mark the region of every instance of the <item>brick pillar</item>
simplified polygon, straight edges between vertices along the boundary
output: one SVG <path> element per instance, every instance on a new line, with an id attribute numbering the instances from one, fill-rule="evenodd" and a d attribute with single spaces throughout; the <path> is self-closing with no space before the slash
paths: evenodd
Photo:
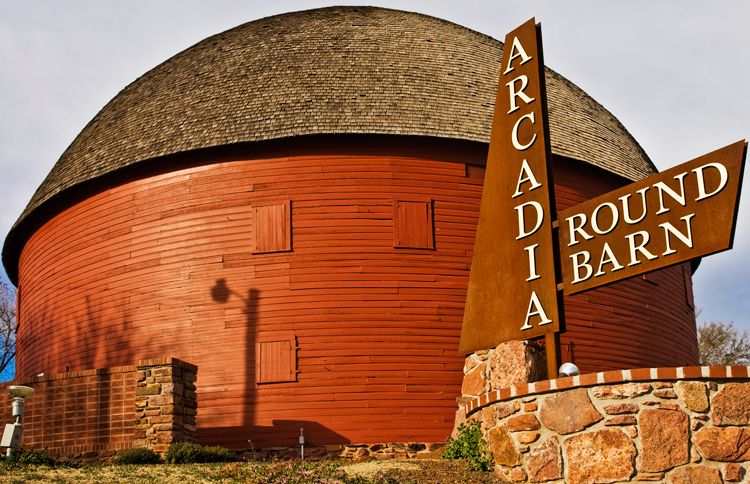
<path id="1" fill-rule="evenodd" d="M 196 428 L 195 423 L 197 404 L 195 382 L 198 367 L 174 358 L 159 359 L 139 361 L 137 367 L 137 379 L 135 405 L 135 424 L 134 446 L 150 448 L 159 453 L 164 453 L 172 441 L 194 441 Z"/>

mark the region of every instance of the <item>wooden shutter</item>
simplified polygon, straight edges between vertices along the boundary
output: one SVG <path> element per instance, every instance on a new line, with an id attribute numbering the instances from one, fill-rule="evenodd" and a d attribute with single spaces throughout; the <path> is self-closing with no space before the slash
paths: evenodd
<path id="1" fill-rule="evenodd" d="M 292 247 L 291 242 L 291 201 L 286 201 L 278 204 L 261 206 L 255 207 L 255 248 L 254 253 L 266 253 L 273 252 L 290 251 Z"/>
<path id="2" fill-rule="evenodd" d="M 421 201 L 394 201 L 394 247 L 401 248 L 434 249 L 434 241 L 432 207 L 432 203 Z"/>
<path id="3" fill-rule="evenodd" d="M 286 332 L 268 334 L 260 333 L 256 342 L 256 383 L 292 382 L 297 380 L 296 349 L 296 339 L 293 333 Z"/>

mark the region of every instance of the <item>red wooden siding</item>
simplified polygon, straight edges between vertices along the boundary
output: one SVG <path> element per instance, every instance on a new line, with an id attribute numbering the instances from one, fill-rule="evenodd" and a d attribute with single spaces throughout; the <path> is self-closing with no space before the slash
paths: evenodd
<path id="1" fill-rule="evenodd" d="M 411 201 L 394 201 L 393 227 L 394 235 L 394 246 L 401 248 L 411 248 L 434 249 L 434 242 L 433 223 L 432 206 L 431 202 Z"/>
<path id="2" fill-rule="evenodd" d="M 248 157 L 165 173 L 106 189 L 61 212 L 32 235 L 19 260 L 23 321 L 18 334 L 17 374 L 21 377 L 119 365 L 156 356 L 173 356 L 198 365 L 198 435 L 201 440 L 236 447 L 294 445 L 301 426 L 311 445 L 344 442 L 442 441 L 451 430 L 464 361 L 456 353 L 482 185 L 481 168 L 466 169 L 464 162 L 479 164 L 486 154 L 476 149 L 433 150 L 426 140 L 415 154 L 393 141 L 386 150 L 346 146 Z M 568 329 L 562 343 L 574 342 L 575 359 L 584 371 L 636 366 L 675 366 L 694 362 L 697 354 L 692 310 L 687 307 L 683 269 L 668 269 L 658 286 L 639 279 L 581 294 L 566 301 Z M 297 342 L 297 381 L 256 384 L 256 346 L 268 333 L 293 332 Z M 394 248 L 394 201 L 432 200 L 436 250 Z M 621 181 L 588 167 L 558 160 L 557 191 L 560 208 L 608 189 Z M 292 200 L 293 251 L 256 253 L 259 237 L 255 207 L 279 206 L 280 200 Z"/>
<path id="3" fill-rule="evenodd" d="M 15 319 L 16 323 L 15 328 L 15 332 L 17 333 L 21 323 L 21 301 L 22 295 L 21 286 L 19 285 L 16 290 L 15 307 Z"/>
<path id="4" fill-rule="evenodd" d="M 291 250 L 291 214 L 290 201 L 278 204 L 259 206 L 255 207 L 256 244 L 254 253 L 262 253 L 286 251 Z"/>
<path id="5" fill-rule="evenodd" d="M 561 335 L 562 355 L 572 354 L 572 359 L 584 372 L 626 368 L 690 366 L 698 363 L 697 339 L 693 306 L 686 303 L 688 288 L 685 283 L 684 271 L 690 271 L 688 263 L 646 275 L 646 279 L 638 277 L 565 298 L 565 316 L 568 332 Z M 556 164 L 554 174 L 557 210 L 561 210 L 611 190 L 623 183 L 620 179 L 597 170 L 592 170 L 580 163 Z"/>

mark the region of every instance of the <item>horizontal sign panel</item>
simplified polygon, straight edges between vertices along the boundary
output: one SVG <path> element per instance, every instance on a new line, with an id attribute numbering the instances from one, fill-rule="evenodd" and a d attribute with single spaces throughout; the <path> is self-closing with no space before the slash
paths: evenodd
<path id="1" fill-rule="evenodd" d="M 565 294 L 572 294 L 706 255 L 731 248 L 733 238 L 747 145 L 743 140 L 683 164 L 565 210 L 559 213 L 560 253 Z"/>
<path id="2" fill-rule="evenodd" d="M 551 188 L 547 167 L 549 150 L 545 90 L 540 29 L 532 18 L 506 36 L 503 54 L 483 191 L 459 349 L 461 355 L 493 347 L 505 341 L 528 339 L 559 330 L 552 222 L 554 211 L 550 196 Z"/>

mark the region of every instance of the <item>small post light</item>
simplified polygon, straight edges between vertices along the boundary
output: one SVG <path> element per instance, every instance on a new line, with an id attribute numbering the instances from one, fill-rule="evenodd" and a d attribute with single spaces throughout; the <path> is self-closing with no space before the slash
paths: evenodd
<path id="1" fill-rule="evenodd" d="M 10 424 L 6 424 L 0 443 L 0 447 L 7 447 L 6 452 L 7 458 L 11 458 L 14 449 L 20 446 L 23 432 L 22 419 L 24 412 L 25 399 L 32 396 L 35 391 L 33 388 L 20 385 L 13 385 L 8 387 L 8 391 L 12 399 L 12 412 L 15 422 Z"/>
<path id="2" fill-rule="evenodd" d="M 303 462 L 304 460 L 304 448 L 305 444 L 304 429 L 300 428 L 299 442 L 300 448 L 300 457 Z"/>
<path id="3" fill-rule="evenodd" d="M 558 377 L 567 377 L 576 376 L 580 374 L 578 367 L 574 364 L 569 362 L 564 362 L 560 367 L 558 371 Z"/>

